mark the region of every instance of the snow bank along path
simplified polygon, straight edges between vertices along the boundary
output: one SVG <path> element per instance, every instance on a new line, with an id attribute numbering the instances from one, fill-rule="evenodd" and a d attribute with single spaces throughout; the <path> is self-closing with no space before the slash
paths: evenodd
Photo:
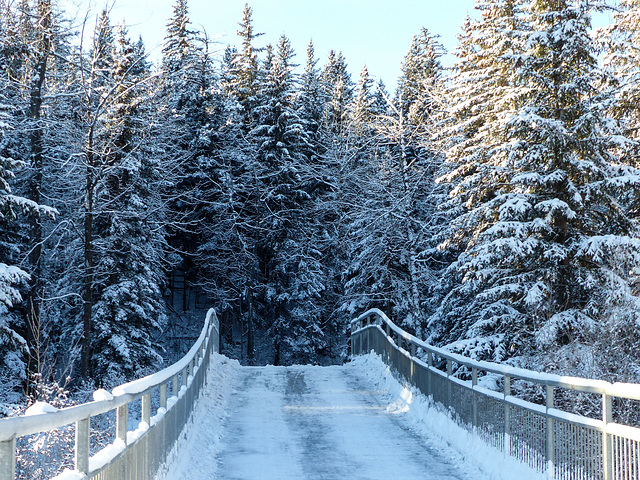
<path id="1" fill-rule="evenodd" d="M 199 403 L 192 428 L 178 446 L 176 458 L 157 480 L 240 479 L 254 480 L 319 479 L 374 479 L 415 478 L 437 480 L 539 479 L 544 478 L 488 446 L 459 427 L 422 395 L 398 383 L 378 357 L 368 354 L 344 366 L 324 367 L 305 366 L 283 367 L 241 367 L 234 361 L 217 360 L 218 371 Z"/>

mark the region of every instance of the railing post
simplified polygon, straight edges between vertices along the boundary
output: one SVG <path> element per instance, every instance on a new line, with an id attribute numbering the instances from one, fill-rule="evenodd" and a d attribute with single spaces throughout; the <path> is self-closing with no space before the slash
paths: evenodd
<path id="1" fill-rule="evenodd" d="M 427 353 L 427 363 L 428 367 L 427 382 L 427 389 L 426 396 L 433 395 L 432 386 L 432 376 L 433 360 L 433 356 L 431 351 L 430 351 L 428 352 Z"/>
<path id="2" fill-rule="evenodd" d="M 477 417 L 478 412 L 477 409 L 477 396 L 476 389 L 478 382 L 478 371 L 476 367 L 472 367 L 472 424 L 475 430 L 478 424 Z"/>
<path id="3" fill-rule="evenodd" d="M 150 427 L 151 407 L 151 393 L 146 393 L 148 394 L 143 395 L 141 405 L 141 421 L 146 423 Z"/>
<path id="4" fill-rule="evenodd" d="M 128 421 L 128 404 L 125 404 L 117 408 L 116 433 L 116 438 L 124 441 L 126 446 L 127 441 Z"/>
<path id="5" fill-rule="evenodd" d="M 548 411 L 554 407 L 554 395 L 553 386 L 547 384 L 546 389 L 546 452 L 547 474 L 549 478 L 553 478 L 555 476 L 554 467 L 555 460 L 554 459 L 554 424 L 553 420 L 550 416 Z"/>
<path id="6" fill-rule="evenodd" d="M 89 470 L 89 459 L 90 437 L 90 418 L 87 418 L 76 421 L 75 444 L 75 468 L 79 473 L 87 474 Z"/>
<path id="7" fill-rule="evenodd" d="M 356 322 L 352 322 L 354 323 L 351 323 L 351 339 L 350 337 L 351 343 L 351 355 L 354 356 L 356 355 L 355 348 L 354 335 L 357 329 L 357 325 Z"/>
<path id="8" fill-rule="evenodd" d="M 448 403 L 447 408 L 451 408 L 452 406 L 452 386 L 451 382 L 452 370 L 452 361 L 451 359 L 447 359 L 446 365 L 447 373 L 447 384 L 448 394 L 447 399 Z"/>
<path id="9" fill-rule="evenodd" d="M 511 396 L 511 379 L 509 375 L 504 375 L 504 395 L 505 421 L 504 425 L 505 429 L 504 436 L 504 450 L 507 455 L 510 455 L 510 406 L 507 402 L 507 397 Z"/>
<path id="10" fill-rule="evenodd" d="M 612 397 L 606 394 L 602 394 L 603 412 L 602 450 L 603 466 L 603 480 L 613 480 L 613 449 L 612 440 L 608 432 L 608 424 L 612 422 Z"/>
<path id="11" fill-rule="evenodd" d="M 166 409 L 167 409 L 167 397 L 168 387 L 166 382 L 160 385 L 160 407 Z"/>
<path id="12" fill-rule="evenodd" d="M 182 386 L 187 386 L 188 370 L 189 367 L 185 367 L 182 372 Z"/>
<path id="13" fill-rule="evenodd" d="M 410 380 L 412 385 L 416 385 L 416 383 L 414 379 L 415 373 L 415 363 L 414 361 L 416 353 L 417 348 L 416 345 L 413 340 L 411 340 L 409 346 L 410 344 Z"/>
<path id="14" fill-rule="evenodd" d="M 172 393 L 177 399 L 179 395 L 179 374 L 175 374 L 172 380 Z"/>
<path id="15" fill-rule="evenodd" d="M 9 440 L 0 442 L 0 480 L 15 480 L 16 451 L 16 442 L 15 437 Z"/>

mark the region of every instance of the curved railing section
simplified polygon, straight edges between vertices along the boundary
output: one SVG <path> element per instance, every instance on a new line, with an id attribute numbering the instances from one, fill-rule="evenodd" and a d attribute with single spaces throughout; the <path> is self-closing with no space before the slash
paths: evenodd
<path id="1" fill-rule="evenodd" d="M 540 373 L 489 362 L 477 361 L 430 345 L 399 328 L 379 309 L 371 309 L 351 322 L 351 351 L 353 355 L 364 354 L 374 351 L 408 381 L 426 395 L 447 408 L 459 424 L 477 434 L 493 446 L 552 478 L 596 480 L 640 479 L 640 428 L 614 423 L 612 416 L 612 398 L 640 400 L 640 385 L 617 383 Z M 554 403 L 554 394 L 559 389 L 595 394 L 602 403 L 602 418 L 596 420 L 562 410 Z M 545 405 L 535 404 L 513 396 L 511 390 L 512 382 L 519 379 L 541 386 L 546 398 Z M 502 391 L 484 388 L 477 381 L 483 375 L 493 374 Z M 471 380 L 462 380 L 453 376 L 453 366 L 459 368 L 463 366 L 471 372 Z M 434 363 L 446 365 L 445 372 L 434 367 Z"/>
<path id="2" fill-rule="evenodd" d="M 16 439 L 36 433 L 45 432 L 75 424 L 75 470 L 65 472 L 54 478 L 109 480 L 152 479 L 166 461 L 169 454 L 189 420 L 195 404 L 205 383 L 211 352 L 219 352 L 219 322 L 214 310 L 210 309 L 207 314 L 204 326 L 198 339 L 191 349 L 181 360 L 161 371 L 141 379 L 116 387 L 111 394 L 103 391 L 95 401 L 43 414 L 0 419 L 0 480 L 14 480 L 16 461 Z M 90 423 L 92 418 L 112 411 L 116 411 L 116 440 L 90 458 Z M 134 431 L 129 431 L 128 424 L 130 404 L 141 400 L 140 423 Z M 152 413 L 152 396 L 159 397 L 158 405 Z"/>

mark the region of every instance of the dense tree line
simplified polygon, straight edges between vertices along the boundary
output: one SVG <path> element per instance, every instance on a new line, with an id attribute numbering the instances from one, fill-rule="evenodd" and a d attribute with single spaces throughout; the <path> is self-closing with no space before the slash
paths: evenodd
<path id="1" fill-rule="evenodd" d="M 332 50 L 322 64 L 311 42 L 301 57 L 284 34 L 275 45 L 263 45 L 247 5 L 239 23 L 237 47 L 228 46 L 217 63 L 205 34 L 191 27 L 186 0 L 177 0 L 168 23 L 160 64 L 149 63 L 143 42 L 130 39 L 125 25 L 112 26 L 107 9 L 97 16 L 90 46 L 78 46 L 71 24 L 54 0 L 0 1 L 0 377 L 3 405 L 18 404 L 42 382 L 55 382 L 66 376 L 109 386 L 158 367 L 162 358 L 153 339 L 166 318 L 167 275 L 178 267 L 202 287 L 223 318 L 225 333 L 233 323 L 242 325 L 248 362 L 254 358 L 258 330 L 270 345 L 273 363 L 320 362 L 343 355 L 347 320 L 368 307 L 382 308 L 402 326 L 431 341 L 475 358 L 506 361 L 535 368 L 614 379 L 638 379 L 640 341 L 638 295 L 638 121 L 640 1 L 620 0 L 612 25 L 593 36 L 590 19 L 595 7 L 576 0 L 477 0 L 478 19 L 466 18 L 452 68 L 442 67 L 443 46 L 426 28 L 415 35 L 403 62 L 396 92 L 391 93 L 364 68 L 354 81 L 343 54 Z"/>

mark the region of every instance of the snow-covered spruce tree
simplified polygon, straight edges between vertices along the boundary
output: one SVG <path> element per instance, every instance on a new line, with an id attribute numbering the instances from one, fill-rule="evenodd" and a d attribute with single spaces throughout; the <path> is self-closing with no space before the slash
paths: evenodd
<path id="1" fill-rule="evenodd" d="M 481 358 L 490 357 L 500 361 L 506 354 L 500 342 L 503 337 L 500 333 L 467 334 L 466 329 L 476 321 L 490 315 L 501 306 L 505 317 L 514 312 L 509 303 L 494 305 L 485 312 L 473 302 L 478 293 L 476 283 L 465 281 L 464 251 L 475 244 L 472 222 L 466 219 L 471 215 L 476 204 L 482 205 L 504 182 L 505 169 L 496 167 L 493 152 L 506 142 L 505 135 L 498 126 L 515 113 L 515 107 L 509 96 L 514 88 L 514 64 L 524 48 L 522 35 L 528 28 L 522 18 L 522 0 L 477 0 L 476 5 L 483 15 L 479 21 L 466 18 L 456 54 L 458 59 L 453 68 L 453 73 L 448 92 L 448 111 L 450 119 L 443 141 L 449 173 L 439 180 L 451 186 L 450 200 L 443 207 L 451 218 L 455 218 L 441 247 L 454 257 L 462 256 L 451 264 L 443 278 L 448 293 L 437 312 L 429 320 L 429 341 L 446 344 L 456 341 L 455 347 L 465 354 Z M 467 322 L 472 315 L 475 320 Z"/>
<path id="2" fill-rule="evenodd" d="M 616 87 L 617 101 L 612 104 L 612 113 L 615 118 L 620 121 L 625 137 L 633 141 L 626 144 L 623 149 L 624 160 L 634 166 L 638 166 L 640 162 L 640 152 L 638 144 L 640 137 L 640 117 L 637 107 L 640 97 L 640 34 L 638 30 L 640 23 L 640 2 L 636 0 L 620 0 L 615 13 L 613 23 L 604 29 L 601 36 L 605 44 L 606 52 L 604 62 L 606 70 L 615 77 L 617 83 Z"/>
<path id="3" fill-rule="evenodd" d="M 360 77 L 355 87 L 353 102 L 348 106 L 349 114 L 350 127 L 354 130 L 357 135 L 362 134 L 361 129 L 367 130 L 371 125 L 373 118 L 373 107 L 375 100 L 373 89 L 374 80 L 370 76 L 368 69 L 365 64 L 360 72 Z"/>
<path id="4" fill-rule="evenodd" d="M 173 8 L 173 16 L 169 19 L 162 52 L 161 75 L 162 89 L 169 112 L 174 116 L 180 117 L 181 122 L 185 124 L 180 136 L 181 143 L 187 144 L 197 137 L 199 127 L 206 123 L 206 104 L 203 100 L 203 96 L 208 92 L 208 72 L 203 71 L 203 61 L 208 63 L 208 59 L 200 46 L 201 42 L 197 31 L 189 29 L 191 24 L 188 14 L 187 0 L 177 0 Z M 196 127 L 195 131 L 190 127 Z"/>
<path id="5" fill-rule="evenodd" d="M 442 70 L 439 61 L 443 49 L 424 29 L 421 34 L 426 43 L 421 50 L 416 49 L 417 36 L 405 60 L 399 85 L 407 85 L 409 75 L 414 83 L 420 86 L 420 94 L 405 99 L 400 89 L 398 105 L 389 102 L 389 115 L 378 115 L 368 128 L 376 130 L 372 146 L 368 147 L 369 159 L 361 164 L 360 192 L 358 202 L 352 202 L 350 234 L 348 238 L 353 239 L 350 254 L 351 260 L 346 285 L 348 308 L 360 310 L 369 306 L 384 308 L 406 327 L 422 335 L 425 317 L 432 307 L 423 299 L 432 297 L 428 286 L 435 283 L 429 261 L 435 250 L 429 243 L 440 227 L 437 205 L 439 188 L 435 184 L 434 179 L 441 160 L 431 138 L 438 126 L 442 100 Z M 419 62 L 415 55 L 429 56 L 428 68 L 418 68 Z M 372 96 L 368 108 L 371 118 L 375 102 Z"/>
<path id="6" fill-rule="evenodd" d="M 8 309 L 22 300 L 18 287 L 25 285 L 29 277 L 25 271 L 13 265 L 16 261 L 15 255 L 19 248 L 15 245 L 16 239 L 12 239 L 7 230 L 8 224 L 15 219 L 16 211 L 27 207 L 32 211 L 36 210 L 35 205 L 28 202 L 23 198 L 13 196 L 9 183 L 14 177 L 13 171 L 19 166 L 18 162 L 4 155 L 4 134 L 11 126 L 9 122 L 10 118 L 11 107 L 5 103 L 5 98 L 0 92 L 0 349 L 1 367 L 0 381 L 4 387 L 0 390 L 0 416 L 8 416 L 7 403 L 18 403 L 23 384 L 27 377 L 25 356 L 27 349 L 26 342 L 22 336 L 17 333 L 18 319 L 14 316 L 9 314 Z M 0 89 L 6 87 L 6 82 L 0 79 Z M 0 64 L 3 59 L 0 55 Z"/>
<path id="7" fill-rule="evenodd" d="M 323 108 L 323 87 L 321 77 L 320 70 L 317 66 L 318 60 L 315 55 L 315 48 L 311 40 L 307 48 L 307 58 L 304 71 L 301 73 L 298 100 L 299 109 L 298 114 L 304 123 L 306 123 L 305 130 L 315 138 L 317 138 L 318 131 L 322 122 Z"/>
<path id="8" fill-rule="evenodd" d="M 353 92 L 353 83 L 347 69 L 347 64 L 342 52 L 337 53 L 333 50 L 330 50 L 327 63 L 324 67 L 322 74 L 322 80 L 324 88 L 325 102 L 324 122 L 325 128 L 336 133 L 340 133 L 343 125 L 348 120 L 348 106 L 352 100 Z"/>
<path id="9" fill-rule="evenodd" d="M 254 29 L 252 16 L 253 12 L 249 5 L 245 4 L 242 21 L 238 24 L 240 28 L 237 33 L 240 38 L 241 45 L 239 50 L 233 59 L 233 69 L 230 73 L 229 90 L 232 91 L 244 109 L 244 121 L 248 128 L 252 128 L 254 121 L 253 111 L 257 103 L 259 69 L 258 54 L 262 49 L 255 46 L 255 39 L 264 34 L 256 33 Z"/>
<path id="10" fill-rule="evenodd" d="M 343 140 L 339 134 L 331 131 L 323 121 L 326 99 L 321 70 L 317 67 L 318 61 L 315 56 L 315 50 L 311 41 L 307 49 L 307 61 L 300 79 L 300 85 L 296 100 L 298 116 L 306 133 L 306 140 L 301 147 L 305 161 L 300 170 L 301 181 L 310 196 L 310 202 L 306 205 L 307 227 L 305 233 L 307 246 L 311 244 L 322 260 L 324 289 L 313 305 L 317 310 L 317 318 L 321 319 L 321 326 L 324 336 L 323 346 L 319 353 L 330 356 L 340 355 L 335 349 L 340 343 L 345 324 L 344 314 L 340 313 L 338 309 L 343 292 L 341 274 L 343 270 L 344 253 L 342 231 L 344 209 L 340 202 L 340 184 L 339 180 Z"/>
<path id="11" fill-rule="evenodd" d="M 103 144 L 105 171 L 99 190 L 99 210 L 95 224 L 95 251 L 96 259 L 92 349 L 93 372 L 103 385 L 116 385 L 156 367 L 162 361 L 152 341 L 153 330 L 158 328 L 164 314 L 162 287 L 164 281 L 165 233 L 162 222 L 162 200 L 157 190 L 162 175 L 160 166 L 143 144 L 150 141 L 146 123 L 150 116 L 144 103 L 148 87 L 145 83 L 150 73 L 145 67 L 145 58 L 127 36 L 126 27 L 120 26 L 117 32 L 112 64 L 113 97 L 104 114 L 103 124 L 97 138 Z"/>
<path id="12" fill-rule="evenodd" d="M 19 239 L 15 234 L 15 229 L 11 228 L 19 214 L 36 217 L 54 212 L 50 209 L 44 208 L 33 201 L 13 193 L 10 183 L 15 179 L 15 171 L 25 165 L 11 156 L 12 147 L 8 133 L 16 127 L 14 116 L 16 106 L 8 104 L 4 93 L 9 87 L 10 81 L 6 74 L 10 57 L 6 55 L 8 46 L 4 45 L 0 49 L 0 140 L 0 359 L 1 370 L 0 381 L 3 387 L 0 391 L 0 417 L 10 414 L 7 404 L 18 404 L 27 378 L 27 368 L 29 346 L 21 333 L 25 331 L 20 318 L 9 310 L 23 299 L 20 290 L 29 281 L 29 274 L 15 265 L 20 261 L 21 248 Z M 0 35 L 6 27 L 5 18 L 0 21 Z"/>
<path id="13" fill-rule="evenodd" d="M 158 107 L 157 125 L 154 135 L 156 139 L 157 153 L 163 157 L 162 162 L 168 168 L 166 180 L 174 184 L 164 192 L 170 196 L 165 200 L 170 210 L 168 229 L 170 244 L 175 253 L 175 265 L 184 271 L 186 280 L 191 283 L 197 279 L 198 272 L 194 265 L 193 258 L 202 242 L 201 229 L 201 211 L 205 206 L 207 193 L 202 190 L 211 160 L 212 151 L 216 148 L 215 133 L 210 122 L 210 114 L 213 107 L 213 91 L 214 77 L 207 39 L 191 29 L 186 0 L 178 0 L 174 7 L 174 13 L 167 26 L 167 33 L 164 41 L 163 56 L 157 95 L 155 99 Z"/>
<path id="14" fill-rule="evenodd" d="M 263 209 L 260 227 L 265 233 L 261 240 L 263 269 L 267 272 L 264 299 L 273 317 L 272 329 L 278 361 L 314 361 L 319 351 L 324 348 L 321 312 L 317 304 L 325 287 L 321 254 L 312 242 L 316 220 L 309 214 L 310 196 L 305 186 L 301 172 L 308 160 L 306 153 L 311 145 L 305 126 L 297 112 L 296 97 L 298 80 L 293 72 L 294 52 L 288 39 L 283 34 L 279 41 L 259 93 L 261 101 L 255 112 L 258 124 L 252 133 L 258 147 Z"/>
<path id="15" fill-rule="evenodd" d="M 441 98 L 433 99 L 434 89 L 439 87 L 441 81 L 442 69 L 439 59 L 445 52 L 443 47 L 439 42 L 437 36 L 432 35 L 424 26 L 418 34 L 413 36 L 411 45 L 402 65 L 402 74 L 399 80 L 397 92 L 397 100 L 404 116 L 407 118 L 408 122 L 416 126 L 432 124 L 434 109 L 433 104 L 439 102 Z"/>
<path id="16" fill-rule="evenodd" d="M 59 157 L 69 158 L 71 139 L 63 132 L 54 107 L 61 102 L 65 78 L 58 70 L 59 62 L 51 52 L 64 57 L 68 51 L 63 17 L 56 11 L 56 2 L 41 0 L 3 6 L 3 22 L 6 26 L 7 35 L 0 38 L 0 56 L 4 57 L 2 72 L 4 81 L 2 90 L 12 108 L 12 128 L 3 135 L 3 150 L 12 158 L 21 162 L 23 166 L 11 186 L 15 194 L 28 199 L 36 204 L 44 202 L 57 206 L 58 198 L 55 188 L 58 171 L 54 165 Z M 29 353 L 26 358 L 28 366 L 28 375 L 38 374 L 46 382 L 52 379 L 56 342 L 47 337 L 53 326 L 58 324 L 58 319 L 48 314 L 50 310 L 51 283 L 53 274 L 46 258 L 49 254 L 48 241 L 54 244 L 58 222 L 53 221 L 53 215 L 21 216 L 12 223 L 11 232 L 5 231 L 2 236 L 7 239 L 14 235 L 21 239 L 10 253 L 30 275 L 29 288 L 23 292 L 24 301 L 12 310 L 18 319 L 18 331 L 27 342 Z M 31 384 L 25 384 L 23 391 L 31 392 Z M 42 307 L 46 308 L 46 316 L 41 313 Z"/>
<path id="17" fill-rule="evenodd" d="M 257 182 L 258 162 L 255 145 L 247 138 L 244 122 L 244 111 L 233 94 L 217 96 L 219 104 L 211 121 L 219 134 L 215 153 L 209 159 L 204 180 L 201 185 L 203 205 L 198 218 L 202 221 L 201 238 L 202 242 L 199 246 L 197 260 L 201 273 L 200 281 L 209 298 L 220 309 L 223 334 L 228 334 L 232 329 L 231 325 L 235 322 L 247 329 L 255 314 L 253 293 L 260 290 L 262 283 L 258 258 L 260 196 Z"/>
<path id="18" fill-rule="evenodd" d="M 460 170 L 450 177 L 460 180 L 451 194 L 465 209 L 455 222 L 455 239 L 465 246 L 454 266 L 460 273 L 460 283 L 443 304 L 452 328 L 445 340 L 459 342 L 451 346 L 479 357 L 499 359 L 525 354 L 537 348 L 538 367 L 548 360 L 563 371 L 576 373 L 584 368 L 569 352 L 586 345 L 587 363 L 599 352 L 589 349 L 612 321 L 635 325 L 634 301 L 628 294 L 627 272 L 637 261 L 640 244 L 635 240 L 635 227 L 620 202 L 634 190 L 638 171 L 620 165 L 612 154 L 620 144 L 618 132 L 606 112 L 612 98 L 600 88 L 602 76 L 589 30 L 590 22 L 589 7 L 570 0 L 557 1 L 537 0 L 530 3 L 525 17 L 532 30 L 526 34 L 525 51 L 505 53 L 499 58 L 508 64 L 502 96 L 494 97 L 493 106 L 503 106 L 479 130 L 478 148 L 466 147 L 464 176 Z"/>

